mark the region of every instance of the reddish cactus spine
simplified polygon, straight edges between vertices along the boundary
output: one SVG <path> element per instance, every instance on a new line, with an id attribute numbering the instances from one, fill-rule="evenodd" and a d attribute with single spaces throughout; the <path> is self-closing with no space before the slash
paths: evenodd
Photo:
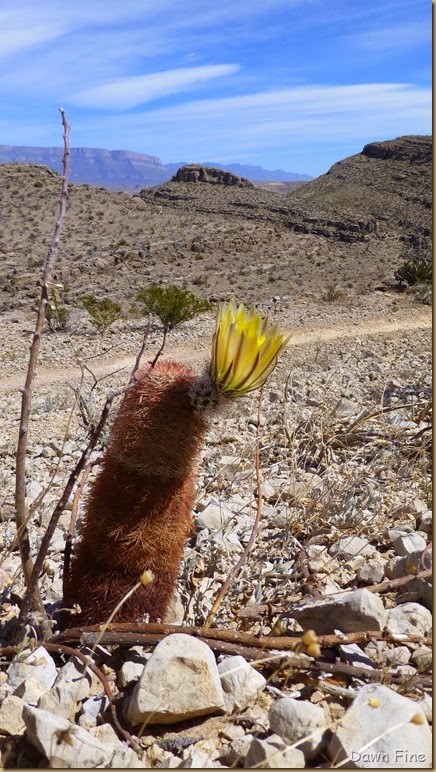
<path id="1" fill-rule="evenodd" d="M 142 571 L 149 569 L 154 573 L 154 581 L 148 586 L 139 588 L 127 601 L 115 617 L 115 621 L 136 621 L 148 613 L 151 622 L 163 618 L 176 583 L 183 551 L 191 526 L 191 513 L 195 490 L 195 463 L 204 438 L 206 419 L 204 411 L 197 409 L 193 395 L 198 378 L 189 368 L 171 361 L 161 361 L 153 368 L 139 374 L 137 384 L 126 393 L 115 419 L 101 467 L 89 493 L 79 541 L 74 554 L 69 575 L 66 579 L 64 605 L 69 608 L 78 603 L 82 611 L 77 620 L 81 624 L 92 624 L 105 621 L 123 596 L 135 585 Z"/>

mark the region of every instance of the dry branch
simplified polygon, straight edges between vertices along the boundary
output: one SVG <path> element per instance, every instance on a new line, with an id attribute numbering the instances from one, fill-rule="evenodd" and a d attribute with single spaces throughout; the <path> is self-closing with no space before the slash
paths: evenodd
<path id="1" fill-rule="evenodd" d="M 33 385 L 35 376 L 46 312 L 46 308 L 49 301 L 49 289 L 52 282 L 53 270 L 62 227 L 66 214 L 68 190 L 69 160 L 69 136 L 70 130 L 64 110 L 60 108 L 64 131 L 63 138 L 64 142 L 63 171 L 58 217 L 56 222 L 52 239 L 44 265 L 40 300 L 37 313 L 37 317 L 31 345 L 28 368 L 24 387 L 22 391 L 21 411 L 16 459 L 16 479 L 15 500 L 17 537 L 26 587 L 30 588 L 33 565 L 27 519 L 26 496 L 26 453 L 28 441 L 28 430 L 31 408 Z M 33 608 L 44 616 L 45 612 L 38 588 L 34 588 L 31 600 Z"/>

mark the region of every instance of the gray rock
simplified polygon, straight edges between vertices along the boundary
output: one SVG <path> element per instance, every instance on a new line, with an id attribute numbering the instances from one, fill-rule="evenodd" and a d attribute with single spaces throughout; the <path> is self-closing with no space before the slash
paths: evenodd
<path id="1" fill-rule="evenodd" d="M 206 752 L 193 748 L 188 754 L 186 759 L 179 763 L 178 768 L 193 768 L 197 769 L 212 768 L 216 768 L 218 765 L 214 763 Z"/>
<path id="2" fill-rule="evenodd" d="M 205 643 L 185 634 L 174 634 L 166 637 L 157 645 L 142 674 L 126 706 L 126 719 L 134 726 L 145 721 L 168 724 L 224 710 L 224 698 L 214 654 Z"/>
<path id="3" fill-rule="evenodd" d="M 365 556 L 371 554 L 375 551 L 368 541 L 368 540 L 358 536 L 346 536 L 341 538 L 336 542 L 332 544 L 328 551 L 331 556 L 336 556 L 343 559 L 348 559 L 358 556 L 356 555 Z"/>
<path id="4" fill-rule="evenodd" d="M 102 744 L 84 729 L 70 722 L 66 719 L 45 711 L 26 705 L 23 711 L 23 718 L 26 726 L 28 739 L 48 760 L 51 768 L 91 768 L 111 766 L 111 760 L 114 749 Z"/>
<path id="5" fill-rule="evenodd" d="M 432 628 L 432 615 L 430 611 L 419 603 L 409 602 L 395 607 L 389 611 L 386 627 L 387 631 L 391 634 L 411 634 L 430 635 Z"/>
<path id="6" fill-rule="evenodd" d="M 23 733 L 25 729 L 25 725 L 22 716 L 23 710 L 25 703 L 22 699 L 14 695 L 7 695 L 0 703 L 0 733 L 11 735 L 18 735 Z"/>
<path id="7" fill-rule="evenodd" d="M 147 652 L 143 646 L 134 646 L 128 650 L 125 661 L 119 671 L 118 678 L 118 685 L 121 690 L 138 681 L 142 674 L 147 661 L 151 658 L 151 653 Z"/>
<path id="8" fill-rule="evenodd" d="M 255 700 L 258 695 L 264 688 L 266 684 L 266 679 L 257 671 L 241 656 L 232 656 L 223 660 L 218 666 L 218 670 L 220 677 L 223 690 L 225 707 L 228 713 L 244 710 L 249 704 Z"/>
<path id="9" fill-rule="evenodd" d="M 26 727 L 28 740 L 48 759 L 51 768 L 70 768 L 74 769 L 87 768 L 146 768 L 134 751 L 121 743 L 109 725 L 104 725 L 93 730 L 96 733 L 106 727 L 110 730 L 109 739 L 101 731 L 101 739 L 66 719 L 31 706 L 25 706 L 23 710 L 23 718 Z"/>
<path id="10" fill-rule="evenodd" d="M 415 664 L 421 672 L 426 670 L 431 669 L 433 660 L 432 655 L 432 649 L 428 646 L 424 645 L 419 647 L 412 653 L 410 658 Z"/>
<path id="11" fill-rule="evenodd" d="M 341 655 L 341 659 L 352 666 L 361 667 L 365 667 L 372 670 L 374 666 L 372 659 L 356 644 L 344 644 L 339 646 L 339 648 Z"/>
<path id="12" fill-rule="evenodd" d="M 279 735 L 274 734 L 265 739 L 254 738 L 251 743 L 244 762 L 244 768 L 259 768 L 264 769 L 275 768 L 279 769 L 288 768 L 305 768 L 305 761 L 303 753 L 297 749 L 289 747 L 283 741 Z"/>
<path id="13" fill-rule="evenodd" d="M 293 615 L 302 627 L 314 629 L 316 633 L 321 634 L 333 633 L 336 628 L 344 632 L 353 632 L 369 630 L 382 630 L 386 624 L 387 613 L 380 597 L 365 589 L 349 591 L 341 595 L 333 595 L 321 601 L 312 602 L 293 610 Z"/>
<path id="14" fill-rule="evenodd" d="M 245 759 L 252 741 L 254 739 L 252 734 L 249 733 L 232 741 L 222 758 L 226 764 L 232 767 L 240 766 Z"/>
<path id="15" fill-rule="evenodd" d="M 280 699 L 271 706 L 269 713 L 269 719 L 270 729 L 289 745 L 297 743 L 306 760 L 310 760 L 320 751 L 324 744 L 324 732 L 327 726 L 327 720 L 323 708 L 306 701 L 301 701 L 285 697 Z M 306 737 L 304 742 L 297 742 Z"/>
<path id="16" fill-rule="evenodd" d="M 421 552 L 425 549 L 426 543 L 425 539 L 417 533 L 409 533 L 397 537 L 393 543 L 396 555 L 401 556 L 407 556 L 417 551 Z"/>
<path id="17" fill-rule="evenodd" d="M 367 584 L 377 584 L 383 580 L 385 571 L 386 560 L 376 553 L 375 553 L 373 557 L 363 563 L 357 570 L 358 580 Z"/>
<path id="18" fill-rule="evenodd" d="M 213 532 L 225 528 L 233 516 L 233 512 L 225 506 L 211 501 L 203 510 L 195 515 L 195 520 L 198 530 L 205 528 Z"/>
<path id="19" fill-rule="evenodd" d="M 8 678 L 8 686 L 13 689 L 16 695 L 35 705 L 41 695 L 51 688 L 57 676 L 57 671 L 55 663 L 53 659 L 47 651 L 43 647 L 39 647 L 32 651 L 25 650 L 18 655 L 12 662 L 7 670 Z"/>
<path id="20" fill-rule="evenodd" d="M 344 764 L 346 768 L 425 768 L 431 766 L 432 750 L 431 733 L 423 711 L 415 702 L 380 684 L 374 685 L 370 684 L 364 687 L 359 691 L 353 703 L 341 719 L 335 730 L 328 747 L 330 758 L 337 764 Z"/>
<path id="21" fill-rule="evenodd" d="M 427 510 L 423 511 L 420 516 L 417 523 L 418 525 L 418 529 L 429 535 L 432 534 L 432 511 L 427 509 Z"/>

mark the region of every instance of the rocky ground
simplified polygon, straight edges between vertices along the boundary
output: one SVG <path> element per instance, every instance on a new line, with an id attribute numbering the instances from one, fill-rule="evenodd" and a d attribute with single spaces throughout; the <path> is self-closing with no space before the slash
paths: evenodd
<path id="1" fill-rule="evenodd" d="M 431 330 L 431 311 L 408 296 L 387 293 L 365 296 L 351 306 L 345 298 L 328 303 L 265 301 L 264 306 L 294 336 L 265 388 L 260 423 L 261 525 L 254 549 L 221 605 L 213 626 L 237 641 L 205 642 L 175 629 L 156 647 L 143 639 L 117 646 L 104 641 L 95 647 L 96 672 L 66 649 L 26 648 L 18 657 L 4 656 L 1 678 L 0 743 L 3 767 L 294 767 L 371 766 L 431 766 L 431 585 L 427 570 L 431 565 Z M 27 488 L 32 546 L 34 555 L 65 481 L 87 440 L 86 423 L 96 419 L 108 389 L 126 382 L 142 337 L 139 320 L 121 321 L 102 336 L 94 333 L 84 312 L 75 311 L 70 331 L 44 334 L 29 431 Z M 211 421 L 200 464 L 193 534 L 186 548 L 170 622 L 202 627 L 219 588 L 249 540 L 259 496 L 254 461 L 258 416 L 257 395 L 239 401 Z M 23 588 L 13 517 L 13 476 L 20 398 L 34 317 L 16 310 L 4 313 L 1 338 L 0 402 L 4 419 L 2 429 L 1 616 L 3 645 L 8 645 Z M 214 317 L 207 315 L 181 326 L 169 340 L 167 353 L 200 369 L 207 360 Z M 44 564 L 41 589 L 49 613 L 61 605 L 63 552 L 73 506 L 71 499 L 61 517 Z M 280 651 L 280 641 L 312 629 L 319 635 L 320 651 L 310 648 L 311 636 L 293 653 Z M 153 357 L 161 337 L 156 325 L 144 357 Z M 106 432 L 92 457 L 96 459 L 105 447 Z"/>
<path id="2" fill-rule="evenodd" d="M 400 293 L 393 280 L 406 244 L 429 248 L 430 138 L 410 137 L 368 146 L 363 153 L 334 165 L 328 174 L 286 195 L 271 189 L 180 180 L 134 195 L 72 185 L 55 271 L 55 297 L 66 314 L 63 330 L 44 331 L 28 429 L 26 488 L 32 558 L 36 555 L 56 503 L 102 409 L 108 390 L 126 384 L 143 338 L 144 319 L 131 311 L 138 289 L 153 282 L 180 284 L 213 302 L 233 297 L 271 315 L 292 338 L 264 390 L 260 419 L 257 395 L 239 400 L 211 420 L 200 462 L 192 534 L 184 553 L 177 590 L 166 627 L 119 630 L 73 632 L 34 644 L 38 618 L 30 617 L 22 650 L 8 648 L 24 590 L 14 518 L 14 476 L 21 396 L 35 320 L 34 308 L 40 272 L 53 232 L 60 187 L 59 176 L 41 166 L 0 165 L 1 251 L 0 296 L 0 405 L 2 414 L 0 512 L 0 631 L 2 651 L 0 678 L 0 749 L 2 767 L 282 768 L 431 766 L 431 418 L 431 309 L 410 291 Z M 96 463 L 82 492 L 73 493 L 60 518 L 43 565 L 39 590 L 52 621 L 62 603 L 62 573 L 66 539 L 77 511 L 76 537 L 80 539 L 80 518 Z M 165 353 L 200 370 L 206 365 L 215 321 L 211 312 L 180 326 L 170 335 Z M 122 305 L 126 316 L 100 335 L 73 301 L 82 292 L 111 297 Z M 259 507 L 260 525 L 253 550 L 225 596 L 209 632 L 203 628 L 218 591 L 248 543 Z M 153 322 L 144 357 L 151 360 L 161 343 L 161 329 Z M 107 442 L 110 420 L 91 458 L 97 462 Z M 255 452 L 259 436 L 260 475 L 256 475 Z"/>

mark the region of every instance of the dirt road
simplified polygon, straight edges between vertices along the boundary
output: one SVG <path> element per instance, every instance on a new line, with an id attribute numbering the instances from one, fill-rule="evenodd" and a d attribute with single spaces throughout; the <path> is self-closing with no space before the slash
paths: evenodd
<path id="1" fill-rule="evenodd" d="M 319 342 L 326 342 L 346 338 L 357 338 L 374 334 L 387 334 L 404 331 L 417 330 L 429 330 L 432 325 L 431 308 L 426 308 L 417 316 L 385 321 L 378 319 L 339 325 L 331 327 L 307 327 L 293 333 L 288 345 L 290 347 Z M 176 357 L 181 360 L 196 366 L 202 365 L 206 360 L 210 345 L 210 336 L 202 336 L 195 339 L 192 343 L 174 346 L 169 345 L 164 352 L 167 358 Z M 81 369 L 77 366 L 63 369 L 55 368 L 40 368 L 37 373 L 36 384 L 40 386 L 60 384 L 79 377 Z M 135 355 L 115 358 L 98 359 L 94 360 L 92 370 L 98 378 L 118 371 L 122 368 L 132 368 L 135 361 Z M 22 388 L 26 374 L 23 370 L 0 379 L 0 392 L 9 392 Z"/>

